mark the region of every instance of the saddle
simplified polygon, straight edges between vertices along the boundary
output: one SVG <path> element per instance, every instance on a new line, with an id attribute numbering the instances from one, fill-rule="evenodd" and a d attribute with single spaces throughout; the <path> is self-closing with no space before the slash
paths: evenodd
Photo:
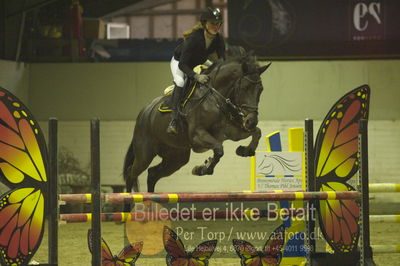
<path id="1" fill-rule="evenodd" d="M 167 96 L 163 102 L 158 106 L 158 111 L 164 113 L 172 112 L 172 108 L 170 102 L 175 85 L 171 85 L 164 89 L 164 96 Z M 187 92 L 185 96 L 182 98 L 184 99 L 182 103 L 181 104 L 183 108 L 185 106 L 187 102 L 193 94 L 196 88 L 197 82 L 193 80 L 189 80 L 186 85 L 185 85 L 187 89 L 183 90 Z M 203 65 L 197 65 L 193 70 L 195 73 L 200 74 L 206 69 L 208 68 L 207 66 Z"/>

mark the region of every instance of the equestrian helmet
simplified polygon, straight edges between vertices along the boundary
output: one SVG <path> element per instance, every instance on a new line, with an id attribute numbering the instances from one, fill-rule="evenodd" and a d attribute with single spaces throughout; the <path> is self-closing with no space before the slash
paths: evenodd
<path id="1" fill-rule="evenodd" d="M 206 23 L 208 21 L 213 22 L 217 22 L 221 23 L 223 22 L 223 18 L 221 12 L 219 8 L 209 7 L 207 7 L 203 12 L 201 15 L 200 20 L 202 24 Z"/>

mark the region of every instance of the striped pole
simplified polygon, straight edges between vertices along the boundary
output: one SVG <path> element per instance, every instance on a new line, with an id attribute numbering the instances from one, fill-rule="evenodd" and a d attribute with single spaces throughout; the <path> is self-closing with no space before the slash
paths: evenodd
<path id="1" fill-rule="evenodd" d="M 384 222 L 389 223 L 400 223 L 400 215 L 370 215 L 370 222 L 375 223 L 380 223 Z"/>
<path id="2" fill-rule="evenodd" d="M 114 213 L 101 213 L 101 222 L 115 222 L 138 221 L 161 220 L 204 220 L 208 219 L 212 220 L 217 219 L 235 220 L 236 218 L 241 220 L 246 219 L 250 219 L 265 218 L 274 219 L 278 216 L 279 211 L 271 210 L 270 211 L 262 210 L 258 213 L 251 210 L 239 211 L 226 211 L 218 210 L 210 214 L 199 211 L 191 212 L 185 212 L 181 213 L 177 212 L 160 212 L 156 213 L 152 212 L 136 212 L 128 213 L 124 212 Z M 92 218 L 92 213 L 75 213 L 73 214 L 60 214 L 59 219 L 60 221 L 68 223 L 78 223 L 91 222 Z M 389 223 L 400 223 L 400 215 L 370 215 L 370 223 L 380 223 L 384 222 Z M 284 214 L 285 213 L 280 214 L 283 217 L 295 216 L 302 213 L 305 209 L 298 209 L 292 210 L 288 209 L 288 213 Z"/>
<path id="3" fill-rule="evenodd" d="M 297 209 L 293 210 L 289 209 L 285 212 L 281 212 L 277 210 L 259 210 L 247 209 L 245 210 L 228 211 L 220 210 L 213 210 L 212 212 L 204 211 L 183 211 L 179 212 L 175 211 L 145 212 L 133 212 L 129 213 L 125 212 L 113 213 L 101 213 L 101 220 L 104 222 L 115 222 L 138 221 L 162 221 L 169 220 L 176 221 L 199 220 L 206 220 L 224 219 L 228 221 L 257 220 L 255 219 L 263 218 L 276 219 L 279 215 L 283 218 L 288 218 L 299 214 L 304 216 L 304 209 Z M 76 223 L 91 222 L 92 217 L 91 213 L 76 213 L 72 214 L 60 214 L 60 221 L 68 223 Z"/>
<path id="4" fill-rule="evenodd" d="M 326 192 L 285 192 L 263 193 L 214 193 L 210 194 L 202 193 L 181 193 L 177 194 L 159 193 L 106 193 L 102 195 L 103 202 L 118 204 L 133 203 L 141 203 L 145 201 L 152 201 L 160 203 L 197 202 L 230 202 L 253 201 L 260 201 L 301 200 L 324 200 L 328 199 L 332 200 L 337 199 L 357 199 L 360 197 L 360 193 L 356 191 L 340 191 L 336 192 L 332 191 Z M 91 194 L 59 194 L 59 200 L 68 203 L 91 203 Z"/>
<path id="5" fill-rule="evenodd" d="M 372 249 L 374 253 L 400 253 L 400 245 L 371 245 Z"/>
<path id="6" fill-rule="evenodd" d="M 385 192 L 400 192 L 400 184 L 390 183 L 373 183 L 369 184 L 369 191 L 370 193 Z"/>
<path id="7" fill-rule="evenodd" d="M 58 196 L 60 204 L 73 203 L 88 203 L 88 204 L 92 202 L 92 194 L 88 194 L 84 193 L 86 194 L 59 194 Z M 240 194 L 249 194 L 276 193 L 280 193 L 284 191 L 282 190 L 274 190 L 259 192 L 247 190 L 242 190 L 244 191 L 222 192 L 199 192 L 194 194 L 199 195 L 205 195 L 205 197 L 213 197 L 213 195 L 218 194 L 231 194 L 229 195 L 235 194 L 233 195 Z M 151 193 L 151 194 L 156 195 L 171 195 L 170 197 L 173 197 L 176 193 L 160 192 Z M 285 189 L 285 192 L 304 192 L 301 190 L 290 190 L 286 191 Z M 115 193 L 116 194 L 127 195 L 131 195 L 128 193 L 124 193 L 120 192 L 122 193 Z M 179 194 L 191 194 L 193 193 L 177 193 Z M 105 196 L 107 194 L 102 194 L 104 198 Z M 135 194 L 141 194 L 139 193 L 132 193 Z"/>

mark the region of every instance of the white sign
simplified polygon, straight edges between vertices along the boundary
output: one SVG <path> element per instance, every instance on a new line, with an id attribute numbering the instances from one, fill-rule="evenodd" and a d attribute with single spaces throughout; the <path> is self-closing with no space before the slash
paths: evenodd
<path id="1" fill-rule="evenodd" d="M 302 177 L 256 177 L 256 191 L 259 192 L 263 192 L 275 190 L 290 191 L 298 191 L 302 190 Z"/>
<path id="2" fill-rule="evenodd" d="M 255 166 L 256 191 L 262 191 L 281 190 L 285 191 L 294 190 L 302 190 L 302 178 L 303 174 L 302 163 L 303 152 L 257 152 Z"/>
<path id="3" fill-rule="evenodd" d="M 289 175 L 302 175 L 302 152 L 257 152 L 256 159 L 256 176 L 273 176 L 282 175 L 280 176 Z"/>

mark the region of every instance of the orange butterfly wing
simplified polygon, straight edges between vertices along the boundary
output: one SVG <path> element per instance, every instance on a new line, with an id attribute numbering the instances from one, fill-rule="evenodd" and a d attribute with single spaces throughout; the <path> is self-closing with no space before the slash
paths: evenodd
<path id="1" fill-rule="evenodd" d="M 284 244 L 285 238 L 285 226 L 282 224 L 273 231 L 270 236 L 263 248 L 263 251 L 257 251 L 255 247 L 250 243 L 243 240 L 233 239 L 233 245 L 235 250 L 241 261 L 241 266 L 256 266 L 260 265 L 267 266 L 272 266 L 279 265 L 282 257 L 282 253 L 281 250 Z"/>
<path id="2" fill-rule="evenodd" d="M 237 239 L 233 239 L 232 242 L 235 250 L 237 254 L 241 260 L 241 264 L 239 265 L 246 266 L 255 266 L 260 264 L 261 260 L 260 254 L 259 253 L 255 247 L 250 243 L 246 241 Z"/>
<path id="3" fill-rule="evenodd" d="M 22 265 L 28 263 L 40 245 L 43 234 L 45 211 L 45 198 L 48 194 L 46 185 L 47 179 L 47 151 L 43 135 L 37 122 L 26 107 L 13 95 L 5 89 L 0 88 L 0 181 L 12 189 L 0 197 L 0 262 L 4 265 Z"/>
<path id="4" fill-rule="evenodd" d="M 200 244 L 195 248 L 193 252 L 186 252 L 183 243 L 173 230 L 166 226 L 164 226 L 163 238 L 164 244 L 165 249 L 167 253 L 166 259 L 167 265 L 172 266 L 204 266 L 208 265 L 208 260 L 212 255 L 217 244 L 217 240 L 213 240 L 204 242 Z"/>
<path id="5" fill-rule="evenodd" d="M 119 254 L 118 256 L 114 256 L 111 251 L 111 250 L 103 238 L 102 237 L 101 246 L 101 250 L 102 266 L 127 265 L 125 266 L 133 265 L 138 258 L 141 252 L 143 245 L 142 241 L 133 245 L 129 245 L 125 246 L 123 250 Z M 92 247 L 92 231 L 93 230 L 89 229 L 87 234 L 88 246 L 90 252 L 92 253 L 93 248 Z"/>
<path id="6" fill-rule="evenodd" d="M 211 257 L 214 252 L 215 249 L 217 244 L 217 240 L 209 240 L 211 241 L 206 241 L 198 245 L 189 255 L 191 257 L 189 265 L 193 265 L 194 266 L 198 265 L 200 266 L 204 265 L 208 265 L 208 261 Z"/>
<path id="7" fill-rule="evenodd" d="M 121 251 L 117 257 L 119 263 L 123 263 L 120 265 L 134 265 L 134 264 L 139 257 L 143 248 L 143 242 L 138 242 L 134 244 L 130 244 L 124 247 L 125 248 Z"/>
<path id="8" fill-rule="evenodd" d="M 359 167 L 358 154 L 358 123 L 360 119 L 367 119 L 368 115 L 370 91 L 369 86 L 365 85 L 350 92 L 341 98 L 331 109 L 324 120 L 318 133 L 315 147 L 316 155 L 315 159 L 316 169 L 315 173 L 316 177 L 317 190 L 322 191 L 350 191 L 355 190 L 347 181 L 357 172 Z M 320 200 L 317 206 L 321 228 L 326 240 L 335 251 L 340 252 L 352 252 L 357 246 L 359 231 L 359 204 L 354 200 Z"/>
<path id="9" fill-rule="evenodd" d="M 167 264 L 168 265 L 185 265 L 184 263 L 188 264 L 189 263 L 188 259 L 188 255 L 185 250 L 183 243 L 173 230 L 166 226 L 164 226 L 163 235 L 164 247 L 167 253 L 167 258 L 166 256 Z"/>
<path id="10" fill-rule="evenodd" d="M 273 231 L 270 236 L 263 249 L 263 254 L 265 254 L 264 260 L 267 261 L 275 261 L 277 265 L 280 261 L 282 256 L 282 252 L 281 251 L 284 245 L 285 239 L 285 226 L 286 225 L 282 224 Z"/>

